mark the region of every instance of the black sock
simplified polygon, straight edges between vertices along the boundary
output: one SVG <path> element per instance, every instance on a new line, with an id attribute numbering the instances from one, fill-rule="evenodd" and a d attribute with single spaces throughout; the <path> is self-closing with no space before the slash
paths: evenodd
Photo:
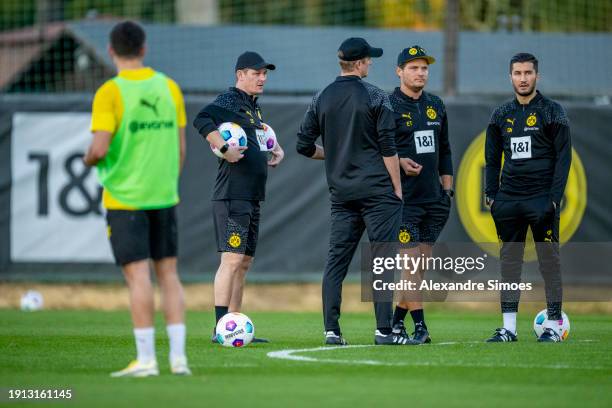
<path id="1" fill-rule="evenodd" d="M 226 314 L 228 313 L 228 306 L 215 306 L 216 323 Z"/>
<path id="2" fill-rule="evenodd" d="M 388 335 L 392 333 L 392 329 L 388 327 L 384 328 L 380 328 L 380 327 L 376 329 L 383 335 Z"/>
<path id="3" fill-rule="evenodd" d="M 393 325 L 395 325 L 401 322 L 403 323 L 408 312 L 408 310 L 400 307 L 401 306 L 396 306 L 393 317 Z"/>
<path id="4" fill-rule="evenodd" d="M 547 316 L 549 320 L 561 320 L 562 316 L 561 312 L 562 304 L 561 302 L 548 302 L 547 305 Z"/>
<path id="5" fill-rule="evenodd" d="M 411 310 L 410 313 L 412 318 L 415 325 L 415 326 L 420 324 L 421 325 L 426 329 L 427 329 L 427 327 L 424 320 L 424 310 L 422 309 L 419 309 L 415 310 Z"/>

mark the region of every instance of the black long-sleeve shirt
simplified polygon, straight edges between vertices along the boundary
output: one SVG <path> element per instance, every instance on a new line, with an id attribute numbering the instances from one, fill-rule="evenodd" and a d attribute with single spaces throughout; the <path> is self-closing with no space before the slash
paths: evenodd
<path id="1" fill-rule="evenodd" d="M 571 144 L 569 120 L 562 106 L 556 102 L 542 95 L 538 92 L 528 105 L 522 105 L 515 99 L 500 106 L 494 111 L 487 129 L 485 152 L 486 167 L 485 171 L 486 183 L 485 193 L 490 199 L 501 200 L 520 200 L 548 194 L 555 203 L 559 204 L 563 196 L 571 163 Z M 499 176 L 502 160 L 502 152 L 505 158 L 500 182 Z"/>
<path id="2" fill-rule="evenodd" d="M 297 152 L 310 158 L 315 152 L 315 141 L 321 136 L 325 153 L 325 164 L 328 184 L 333 201 L 349 201 L 394 191 L 391 180 L 382 158 L 396 155 L 395 138 L 395 124 L 388 96 L 384 91 L 362 80 L 357 76 L 338 76 L 336 80 L 321 91 L 315 96 L 306 113 L 298 133 Z"/>
<path id="3" fill-rule="evenodd" d="M 212 200 L 235 199 L 261 201 L 265 200 L 265 189 L 267 177 L 267 158 L 266 153 L 261 151 L 257 140 L 256 131 L 263 131 L 261 109 L 257 103 L 257 99 L 232 86 L 228 91 L 221 94 L 210 104 L 204 107 L 198 114 L 194 120 L 193 125 L 204 138 L 224 122 L 235 122 L 243 128 L 247 136 L 247 148 L 244 152 L 244 157 L 234 164 L 220 158 Z"/>
<path id="4" fill-rule="evenodd" d="M 403 195 L 406 202 L 415 203 L 422 203 L 438 201 L 443 193 L 440 177 L 442 175 L 453 175 L 452 157 L 448 134 L 448 121 L 445 107 L 442 101 L 438 96 L 423 92 L 419 99 L 414 99 L 403 93 L 399 87 L 390 96 L 390 101 L 393 108 L 397 127 L 396 132 L 396 142 L 399 158 L 409 158 L 422 165 L 422 170 L 418 176 L 408 176 L 402 171 L 401 175 Z"/>

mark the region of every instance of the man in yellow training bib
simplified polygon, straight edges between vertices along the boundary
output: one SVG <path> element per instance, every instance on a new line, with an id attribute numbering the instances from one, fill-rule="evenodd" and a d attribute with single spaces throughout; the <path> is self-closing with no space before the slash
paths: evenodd
<path id="1" fill-rule="evenodd" d="M 84 158 L 85 165 L 97 167 L 99 180 L 104 188 L 103 204 L 107 211 L 108 234 L 116 262 L 121 266 L 128 286 L 137 352 L 137 358 L 124 369 L 110 375 L 114 377 L 145 377 L 159 374 L 154 345 L 154 299 L 149 264 L 151 258 L 161 288 L 162 302 L 170 344 L 170 366 L 173 374 L 190 375 L 185 352 L 185 335 L 183 289 L 177 273 L 177 231 L 175 207 L 179 200 L 178 181 L 185 155 L 185 136 L 186 114 L 181 90 L 176 83 L 165 75 L 143 65 L 145 50 L 145 32 L 141 26 L 130 20 L 115 25 L 110 34 L 109 53 L 118 71 L 118 75 L 103 84 L 96 93 L 93 103 L 91 128 L 93 140 Z"/>

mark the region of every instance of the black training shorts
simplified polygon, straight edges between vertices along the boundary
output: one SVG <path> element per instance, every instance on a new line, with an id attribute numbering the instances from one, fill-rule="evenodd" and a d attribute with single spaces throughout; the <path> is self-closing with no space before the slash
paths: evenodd
<path id="1" fill-rule="evenodd" d="M 213 201 L 213 214 L 217 245 L 218 252 L 228 252 L 244 254 L 250 256 L 254 256 L 258 239 L 260 216 L 260 202 L 252 200 L 242 200 L 228 199 L 226 200 L 217 200 Z"/>
<path id="2" fill-rule="evenodd" d="M 123 265 L 133 262 L 148 259 L 159 260 L 164 258 L 177 256 L 178 238 L 175 206 L 169 208 L 149 210 L 107 210 L 106 217 L 109 237 L 115 260 L 118 265 Z"/>

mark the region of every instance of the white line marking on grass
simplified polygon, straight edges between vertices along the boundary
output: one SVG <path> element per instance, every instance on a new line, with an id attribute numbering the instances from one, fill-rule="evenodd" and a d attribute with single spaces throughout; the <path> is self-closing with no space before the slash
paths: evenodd
<path id="1" fill-rule="evenodd" d="M 299 353 L 311 353 L 342 350 L 358 348 L 366 348 L 377 347 L 374 345 L 348 345 L 346 346 L 324 346 L 311 348 L 297 349 L 290 349 L 273 351 L 266 353 L 269 358 L 303 362 L 324 363 L 358 365 L 383 366 L 418 366 L 441 367 L 464 367 L 487 368 L 516 368 L 539 369 L 569 369 L 592 370 L 610 370 L 610 367 L 598 366 L 582 367 L 578 367 L 566 364 L 523 364 L 519 363 L 515 364 L 490 363 L 467 361 L 439 362 L 441 361 L 412 361 L 414 362 L 402 361 L 393 362 L 365 359 L 340 359 L 322 358 L 300 355 L 296 355 Z M 483 344 L 483 342 L 475 341 L 468 342 L 446 342 L 417 346 L 427 348 L 438 345 L 438 346 L 464 344 Z M 593 340 L 579 340 L 582 342 L 593 342 Z"/>

